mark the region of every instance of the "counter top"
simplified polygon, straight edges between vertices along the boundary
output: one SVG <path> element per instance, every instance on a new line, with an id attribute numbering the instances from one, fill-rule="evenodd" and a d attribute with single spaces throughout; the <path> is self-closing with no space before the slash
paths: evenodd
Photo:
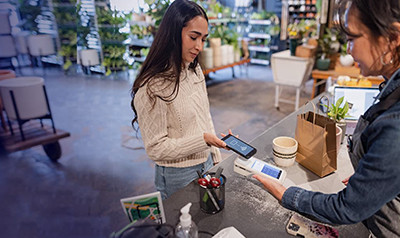
<path id="1" fill-rule="evenodd" d="M 199 185 L 194 181 L 164 201 L 164 208 L 166 215 L 167 223 L 175 225 L 179 219 L 180 208 L 189 202 L 193 203 L 190 212 L 193 220 L 197 225 L 200 231 L 206 231 L 215 234 L 222 229 L 231 226 L 233 226 L 246 237 L 293 237 L 286 232 L 286 226 L 289 219 L 294 212 L 284 208 L 278 203 L 276 199 L 265 190 L 259 182 L 252 178 L 245 177 L 234 172 L 233 169 L 233 164 L 237 156 L 233 154 L 212 169 L 211 171 L 215 171 L 219 166 L 224 168 L 223 174 L 227 177 L 225 195 L 225 208 L 219 213 L 212 215 L 206 214 L 200 210 L 199 201 Z M 354 172 L 349 159 L 345 145 L 342 145 L 338 155 L 337 163 L 338 167 L 337 171 L 323 178 L 319 177 L 295 162 L 295 165 L 284 169 L 288 172 L 284 185 L 287 187 L 294 185 L 315 191 L 319 191 L 327 193 L 336 193 L 345 187 L 340 181 L 349 176 Z M 285 118 L 271 128 L 265 131 L 253 140 L 250 144 L 257 148 L 257 152 L 255 157 L 268 162 L 274 164 L 272 156 L 272 139 L 278 136 L 289 136 L 294 137 L 296 122 L 296 115 L 305 111 L 312 110 L 312 105 L 309 104 L 302 107 Z M 339 231 L 340 237 L 352 237 L 356 233 L 361 237 L 368 237 L 369 232 L 361 223 L 353 225 L 349 225 L 335 226 Z M 199 234 L 199 237 L 210 237 L 203 234 Z"/>

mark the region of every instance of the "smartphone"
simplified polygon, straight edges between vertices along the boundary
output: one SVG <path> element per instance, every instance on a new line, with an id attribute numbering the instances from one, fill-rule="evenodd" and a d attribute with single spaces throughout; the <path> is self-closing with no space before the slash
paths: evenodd
<path id="1" fill-rule="evenodd" d="M 308 219 L 300 215 L 295 213 L 296 214 L 293 214 L 288 223 L 286 227 L 287 232 L 292 235 L 299 237 L 320 238 L 338 238 L 339 236 L 339 232 L 335 228 L 313 221 Z"/>
<path id="2" fill-rule="evenodd" d="M 230 134 L 221 139 L 226 142 L 226 146 L 241 156 L 247 159 L 248 159 L 254 155 L 257 151 L 256 148 L 253 147 L 245 142 Z"/>

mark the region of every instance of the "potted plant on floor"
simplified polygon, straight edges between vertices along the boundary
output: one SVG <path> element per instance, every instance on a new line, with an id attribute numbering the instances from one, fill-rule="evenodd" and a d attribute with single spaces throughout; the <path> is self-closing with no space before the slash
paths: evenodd
<path id="1" fill-rule="evenodd" d="M 349 116 L 348 112 L 349 110 L 349 105 L 347 101 L 346 100 L 343 104 L 344 98 L 344 96 L 340 98 L 335 102 L 330 105 L 322 104 L 323 106 L 327 108 L 327 116 L 336 122 L 336 125 L 342 129 L 341 143 L 343 143 L 344 136 L 346 131 L 346 123 L 344 120 L 345 117 Z"/>

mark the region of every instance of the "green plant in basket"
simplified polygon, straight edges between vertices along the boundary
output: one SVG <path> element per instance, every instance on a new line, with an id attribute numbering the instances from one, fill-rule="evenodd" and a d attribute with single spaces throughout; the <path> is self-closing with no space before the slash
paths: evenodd
<path id="1" fill-rule="evenodd" d="M 330 106 L 323 104 L 328 110 L 327 114 L 329 118 L 330 118 L 336 121 L 334 122 L 339 122 L 349 115 L 348 113 L 349 109 L 349 105 L 347 101 L 345 101 L 343 107 L 342 105 L 344 100 L 344 96 L 335 101 L 337 102 L 330 105 Z"/>

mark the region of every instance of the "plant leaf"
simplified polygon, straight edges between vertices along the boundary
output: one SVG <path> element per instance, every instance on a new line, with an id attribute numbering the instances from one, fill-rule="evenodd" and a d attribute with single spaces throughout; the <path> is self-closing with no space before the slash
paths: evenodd
<path id="1" fill-rule="evenodd" d="M 339 108 L 342 103 L 344 99 L 344 96 L 342 96 L 342 97 L 338 99 L 336 103 L 336 107 Z"/>
<path id="2" fill-rule="evenodd" d="M 346 101 L 344 106 L 343 109 L 343 114 L 346 115 L 347 115 L 349 109 L 349 105 L 347 101 Z"/>

